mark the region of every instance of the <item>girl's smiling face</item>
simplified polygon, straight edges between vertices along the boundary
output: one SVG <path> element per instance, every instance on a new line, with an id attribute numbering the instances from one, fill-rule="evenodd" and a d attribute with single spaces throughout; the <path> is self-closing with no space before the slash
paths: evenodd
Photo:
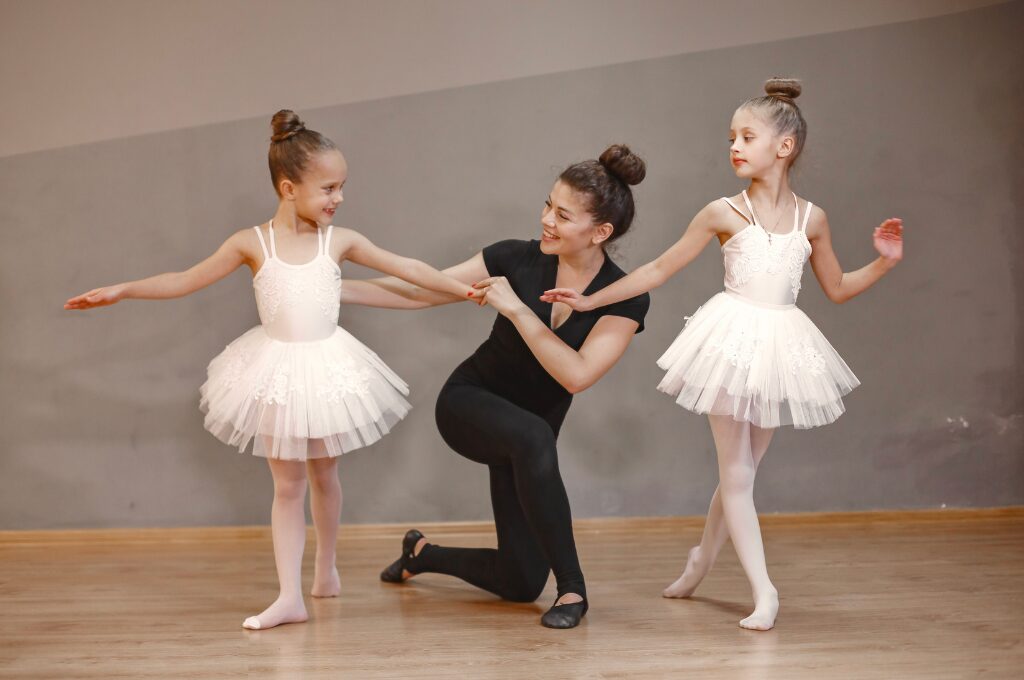
<path id="1" fill-rule="evenodd" d="M 763 176 L 780 162 L 784 167 L 794 147 L 794 140 L 792 136 L 779 134 L 753 110 L 749 108 L 740 108 L 734 114 L 729 135 L 730 145 L 730 161 L 737 177 L 746 179 Z"/>
<path id="2" fill-rule="evenodd" d="M 306 221 L 321 226 L 331 225 L 337 207 L 343 200 L 343 187 L 347 179 L 347 164 L 341 152 L 334 148 L 311 156 L 299 182 L 281 181 L 281 197 L 294 201 L 297 216 Z"/>
<path id="3" fill-rule="evenodd" d="M 545 202 L 541 217 L 542 228 L 541 251 L 546 254 L 570 255 L 578 253 L 590 247 L 598 246 L 610 236 L 613 230 L 612 225 L 604 224 L 596 225 L 588 209 L 587 197 L 574 190 L 562 181 L 557 180 Z"/>

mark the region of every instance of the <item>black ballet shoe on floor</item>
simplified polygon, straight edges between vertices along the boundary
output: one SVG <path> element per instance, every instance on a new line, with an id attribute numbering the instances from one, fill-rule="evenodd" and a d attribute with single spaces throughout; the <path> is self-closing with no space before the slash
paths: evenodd
<path id="1" fill-rule="evenodd" d="M 585 597 L 582 601 L 574 603 L 557 605 L 557 599 L 556 604 L 551 607 L 541 618 L 542 625 L 549 628 L 564 629 L 574 628 L 579 625 L 582 619 L 588 611 L 589 604 Z"/>
<path id="2" fill-rule="evenodd" d="M 405 535 L 402 542 L 402 554 L 400 558 L 384 569 L 380 574 L 380 580 L 389 583 L 401 583 L 406 580 L 403 576 L 403 570 L 412 572 L 409 568 L 409 563 L 415 556 L 415 547 L 419 540 L 424 538 L 423 534 L 416 529 L 411 529 Z"/>

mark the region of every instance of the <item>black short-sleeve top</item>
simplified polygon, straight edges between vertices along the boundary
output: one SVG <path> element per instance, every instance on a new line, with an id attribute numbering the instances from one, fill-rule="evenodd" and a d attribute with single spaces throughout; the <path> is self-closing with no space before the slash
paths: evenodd
<path id="1" fill-rule="evenodd" d="M 523 407 L 540 414 L 567 409 L 572 397 L 540 364 L 511 321 L 499 314 L 488 338 L 462 366 L 471 369 L 485 386 Z M 484 248 L 483 257 L 489 276 L 505 276 L 519 298 L 550 328 L 552 305 L 539 300 L 542 293 L 556 286 L 558 257 L 541 252 L 539 241 L 504 240 Z M 644 329 L 644 318 L 650 305 L 649 294 L 642 295 L 586 312 L 574 312 L 553 332 L 572 349 L 579 350 L 597 321 L 607 315 L 626 317 L 639 323 L 637 334 Z M 583 293 L 590 294 L 625 276 L 624 272 L 606 255 L 600 270 Z"/>

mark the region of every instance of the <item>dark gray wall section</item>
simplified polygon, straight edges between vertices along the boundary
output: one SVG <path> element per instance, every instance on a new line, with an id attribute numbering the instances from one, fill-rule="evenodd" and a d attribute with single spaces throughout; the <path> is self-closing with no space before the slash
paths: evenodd
<path id="1" fill-rule="evenodd" d="M 829 304 L 808 272 L 800 301 L 864 382 L 848 400 L 849 413 L 832 426 L 807 432 L 780 431 L 759 477 L 756 501 L 765 512 L 1021 504 L 1024 498 L 1021 290 L 1021 132 L 1024 4 L 1019 2 L 937 19 L 303 112 L 310 124 L 335 138 L 350 160 L 351 177 L 338 223 L 360 229 L 380 245 L 442 265 L 454 264 L 499 238 L 538 236 L 540 203 L 564 164 L 598 154 L 610 142 L 627 141 L 649 161 L 649 178 L 638 188 L 639 219 L 616 258 L 629 269 L 657 255 L 680 235 L 690 218 L 708 200 L 741 189 L 727 163 L 727 129 L 732 110 L 774 73 L 801 76 L 810 135 L 795 178 L 798 192 L 827 209 L 838 254 L 848 271 L 872 259 L 871 229 L 892 214 L 906 219 L 908 260 L 878 287 L 843 307 Z M 0 529 L 264 523 L 269 517 L 271 482 L 263 461 L 234 453 L 204 432 L 196 394 L 210 357 L 257 320 L 249 276 L 243 272 L 189 298 L 160 303 L 134 301 L 86 313 L 63 312 L 62 300 L 89 287 L 186 267 L 211 252 L 232 231 L 267 219 L 275 205 L 265 166 L 266 118 L 0 159 L 0 345 L 3 385 L 0 401 Z M 655 295 L 647 330 L 606 378 L 576 399 L 560 441 L 562 469 L 577 516 L 697 514 L 704 512 L 716 479 L 715 459 L 706 419 L 685 412 L 653 389 L 661 374 L 653 363 L 697 306 L 722 287 L 720 255 L 712 248 Z M 341 459 L 346 521 L 472 520 L 490 517 L 485 470 L 449 452 L 434 428 L 433 399 L 450 370 L 486 336 L 493 313 L 462 305 L 417 313 L 343 308 L 341 323 L 381 354 L 412 386 L 414 412 L 384 441 Z M 345 276 L 366 276 L 366 271 L 346 264 Z"/>

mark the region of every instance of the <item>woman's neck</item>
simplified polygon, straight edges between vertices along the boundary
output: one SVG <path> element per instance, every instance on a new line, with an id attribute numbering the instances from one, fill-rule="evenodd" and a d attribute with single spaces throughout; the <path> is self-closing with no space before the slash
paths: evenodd
<path id="1" fill-rule="evenodd" d="M 603 264 L 605 259 L 605 254 L 602 246 L 592 246 L 576 253 L 559 255 L 559 267 L 565 267 L 573 273 L 578 275 L 585 276 L 591 274 L 596 274 Z"/>

